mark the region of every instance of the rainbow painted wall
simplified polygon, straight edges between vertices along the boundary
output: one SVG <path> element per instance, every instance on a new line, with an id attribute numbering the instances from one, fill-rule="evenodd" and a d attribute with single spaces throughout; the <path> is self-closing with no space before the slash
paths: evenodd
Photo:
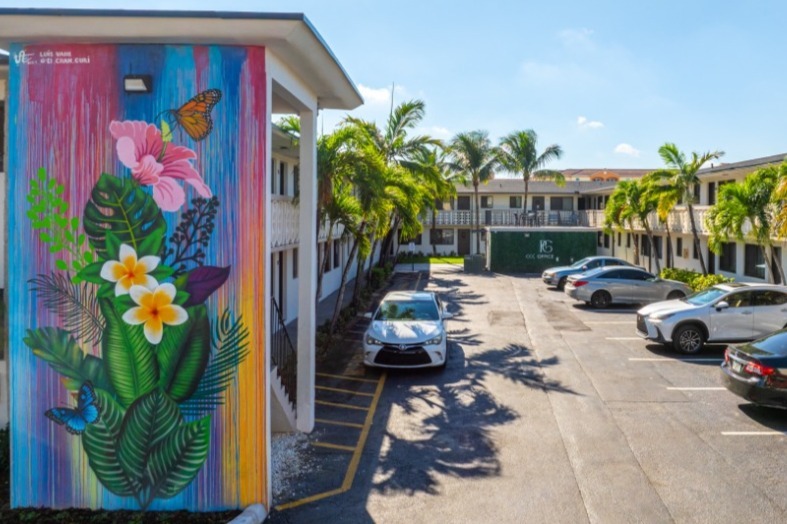
<path id="1" fill-rule="evenodd" d="M 266 385 L 264 341 L 265 296 L 266 80 L 265 49 L 258 47 L 133 45 L 16 45 L 11 50 L 8 102 L 8 303 L 11 406 L 12 506 L 211 511 L 267 502 L 266 439 Z M 123 92 L 125 75 L 151 75 L 152 93 Z"/>

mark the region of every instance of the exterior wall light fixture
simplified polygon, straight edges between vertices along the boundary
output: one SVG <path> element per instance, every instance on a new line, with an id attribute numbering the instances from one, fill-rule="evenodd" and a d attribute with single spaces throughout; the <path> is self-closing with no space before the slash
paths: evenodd
<path id="1" fill-rule="evenodd" d="M 153 83 L 151 75 L 124 75 L 124 91 L 127 93 L 151 93 L 152 91 Z"/>

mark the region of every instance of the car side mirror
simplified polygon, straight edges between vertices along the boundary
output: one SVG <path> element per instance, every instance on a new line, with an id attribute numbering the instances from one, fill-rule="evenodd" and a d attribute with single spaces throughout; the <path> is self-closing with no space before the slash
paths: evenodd
<path id="1" fill-rule="evenodd" d="M 717 311 L 721 311 L 729 308 L 730 307 L 728 302 L 724 301 L 721 301 L 717 303 L 715 307 Z"/>
<path id="2" fill-rule="evenodd" d="M 372 319 L 373 314 L 370 312 L 366 312 L 362 314 L 363 318 Z"/>
<path id="3" fill-rule="evenodd" d="M 580 268 L 584 271 L 586 271 L 588 268 L 588 266 L 586 265 L 584 265 Z"/>
<path id="4" fill-rule="evenodd" d="M 452 319 L 454 316 L 452 313 L 445 311 L 443 313 L 443 318 L 444 320 L 448 319 Z"/>

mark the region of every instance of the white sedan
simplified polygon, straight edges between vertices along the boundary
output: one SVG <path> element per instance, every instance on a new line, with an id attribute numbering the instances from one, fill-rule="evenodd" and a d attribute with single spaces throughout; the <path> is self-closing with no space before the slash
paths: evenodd
<path id="1" fill-rule="evenodd" d="M 368 312 L 365 316 L 372 319 L 363 339 L 364 365 L 376 367 L 398 368 L 444 367 L 447 362 L 447 344 L 444 320 L 452 318 L 451 314 L 446 312 L 438 296 L 434 292 L 414 291 L 395 291 L 387 293 L 374 315 Z"/>

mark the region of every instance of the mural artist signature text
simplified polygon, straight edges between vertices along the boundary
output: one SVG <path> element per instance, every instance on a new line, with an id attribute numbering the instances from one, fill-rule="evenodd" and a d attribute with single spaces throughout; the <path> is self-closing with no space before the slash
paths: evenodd
<path id="1" fill-rule="evenodd" d="M 14 62 L 18 65 L 35 65 L 39 64 L 48 65 L 57 65 L 90 64 L 90 56 L 72 56 L 72 51 L 57 51 L 47 50 L 39 53 L 33 53 L 22 51 L 13 55 Z"/>

